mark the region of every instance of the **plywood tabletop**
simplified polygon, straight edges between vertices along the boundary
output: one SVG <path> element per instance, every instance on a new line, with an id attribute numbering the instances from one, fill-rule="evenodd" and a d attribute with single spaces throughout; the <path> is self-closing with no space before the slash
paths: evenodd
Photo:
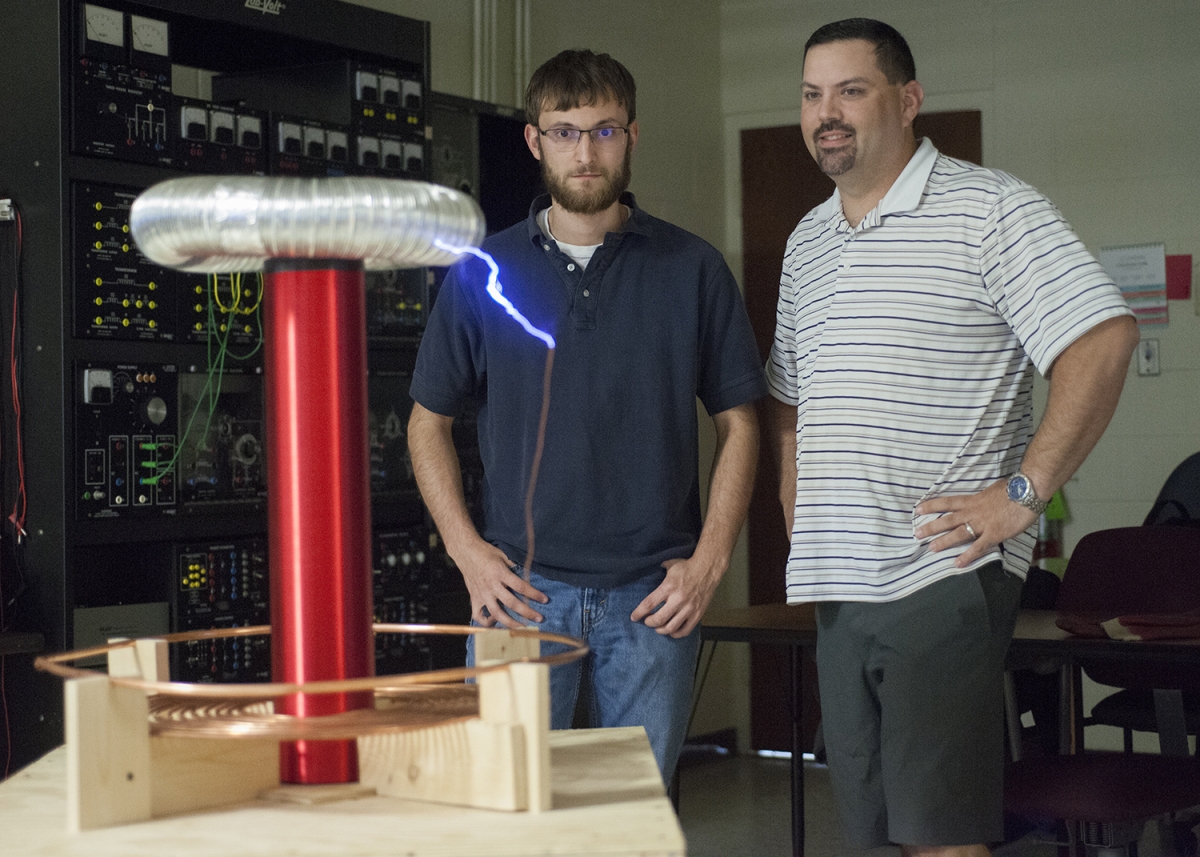
<path id="1" fill-rule="evenodd" d="M 686 853 L 682 831 L 663 786 L 643 729 L 627 728 L 550 732 L 552 811 L 539 813 L 476 810 L 375 796 L 311 806 L 257 800 L 233 807 L 71 835 L 66 830 L 65 751 L 60 747 L 0 785 L 0 824 L 4 855 L 103 857 L 234 857 L 400 855 L 407 857 L 462 857 L 484 854 L 511 857 L 515 855 L 681 857 Z"/>

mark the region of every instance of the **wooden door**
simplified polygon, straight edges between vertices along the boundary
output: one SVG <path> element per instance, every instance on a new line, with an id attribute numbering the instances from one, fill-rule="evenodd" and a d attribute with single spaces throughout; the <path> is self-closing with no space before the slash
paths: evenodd
<path id="1" fill-rule="evenodd" d="M 741 135 L 741 170 L 745 300 L 762 359 L 766 361 L 774 333 L 776 300 L 786 239 L 801 217 L 832 194 L 834 182 L 820 172 L 806 148 L 799 124 L 779 127 L 742 130 Z M 778 603 L 785 599 L 784 572 L 789 548 L 778 500 L 777 473 L 763 466 L 753 493 L 748 521 L 749 561 L 749 604 Z M 754 646 L 751 655 L 751 746 L 755 749 L 790 750 L 790 718 L 791 682 L 787 648 L 776 646 Z M 914 125 L 918 137 L 928 136 L 944 154 L 981 164 L 981 115 L 978 110 L 920 114 Z M 805 693 L 805 746 L 811 748 L 817 722 L 816 667 L 809 656 L 802 668 Z M 770 439 L 763 437 L 764 450 Z"/>

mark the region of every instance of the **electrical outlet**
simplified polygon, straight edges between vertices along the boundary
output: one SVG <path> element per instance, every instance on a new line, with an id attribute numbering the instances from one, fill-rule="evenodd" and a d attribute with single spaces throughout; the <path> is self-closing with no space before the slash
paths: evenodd
<path id="1" fill-rule="evenodd" d="M 1144 339 L 1139 344 L 1137 350 L 1137 358 L 1138 374 L 1142 376 L 1156 376 L 1160 374 L 1159 351 L 1159 339 Z"/>

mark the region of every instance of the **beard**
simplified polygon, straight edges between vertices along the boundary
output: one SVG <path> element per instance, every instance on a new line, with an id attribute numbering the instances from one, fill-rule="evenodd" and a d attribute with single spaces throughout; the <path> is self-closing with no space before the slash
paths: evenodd
<path id="1" fill-rule="evenodd" d="M 853 140 L 845 145 L 835 150 L 823 150 L 820 146 L 818 141 L 821 134 L 836 130 L 853 133 L 854 129 L 850 126 L 843 123 L 830 121 L 821 125 L 813 134 L 814 146 L 814 157 L 820 170 L 826 175 L 831 177 L 843 175 L 851 170 L 855 165 L 857 152 Z"/>
<path id="2" fill-rule="evenodd" d="M 617 170 L 610 172 L 591 165 L 579 172 L 600 172 L 600 178 L 593 182 L 595 186 L 590 189 L 580 189 L 572 186 L 568 180 L 573 173 L 562 173 L 554 171 L 544 153 L 541 162 L 543 181 L 554 202 L 568 212 L 583 215 L 592 215 L 604 211 L 617 202 L 630 183 L 632 147 L 627 143 L 622 163 Z"/>

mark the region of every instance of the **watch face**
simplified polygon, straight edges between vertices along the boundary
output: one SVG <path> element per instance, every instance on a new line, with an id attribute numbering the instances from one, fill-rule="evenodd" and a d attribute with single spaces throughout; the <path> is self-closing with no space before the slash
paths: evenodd
<path id="1" fill-rule="evenodd" d="M 1023 476 L 1018 474 L 1011 477 L 1007 485 L 1007 492 L 1009 499 L 1019 503 L 1027 494 L 1029 489 L 1028 480 Z"/>

